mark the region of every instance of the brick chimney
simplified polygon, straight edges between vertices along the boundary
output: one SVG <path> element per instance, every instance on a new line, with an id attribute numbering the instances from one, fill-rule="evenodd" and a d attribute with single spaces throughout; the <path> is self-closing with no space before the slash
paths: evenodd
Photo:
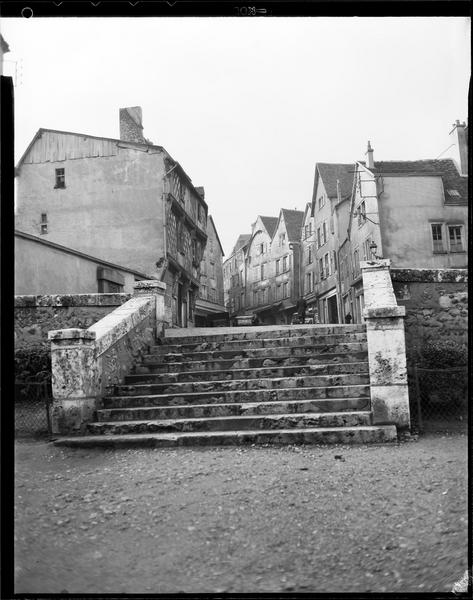
<path id="1" fill-rule="evenodd" d="M 451 149 L 451 155 L 454 160 L 461 175 L 468 176 L 468 127 L 465 122 L 461 123 L 457 119 L 450 133 L 450 138 L 452 146 Z"/>
<path id="2" fill-rule="evenodd" d="M 147 143 L 143 135 L 142 114 L 142 110 L 140 106 L 133 107 L 121 108 L 119 110 L 120 139 L 125 141 L 139 143 Z"/>
<path id="3" fill-rule="evenodd" d="M 373 150 L 370 144 L 370 141 L 368 141 L 367 152 L 365 153 L 368 157 L 367 163 L 367 167 L 370 169 L 374 168 L 374 161 L 373 154 Z"/>

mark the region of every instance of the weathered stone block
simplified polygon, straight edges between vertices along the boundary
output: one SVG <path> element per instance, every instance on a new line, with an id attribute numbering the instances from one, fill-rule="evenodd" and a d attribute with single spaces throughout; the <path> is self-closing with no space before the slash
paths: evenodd
<path id="1" fill-rule="evenodd" d="M 373 425 L 390 424 L 395 424 L 399 430 L 408 430 L 410 427 L 410 416 L 408 390 L 407 385 L 403 384 L 397 385 L 389 384 L 391 385 L 371 385 L 371 405 L 373 416 Z"/>

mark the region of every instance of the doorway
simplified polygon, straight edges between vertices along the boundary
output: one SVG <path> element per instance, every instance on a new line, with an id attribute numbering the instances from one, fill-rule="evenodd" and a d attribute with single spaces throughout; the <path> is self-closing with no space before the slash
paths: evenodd
<path id="1" fill-rule="evenodd" d="M 331 323 L 338 323 L 338 316 L 337 297 L 338 296 L 334 295 L 328 298 L 327 297 L 328 318 L 328 322 Z"/>

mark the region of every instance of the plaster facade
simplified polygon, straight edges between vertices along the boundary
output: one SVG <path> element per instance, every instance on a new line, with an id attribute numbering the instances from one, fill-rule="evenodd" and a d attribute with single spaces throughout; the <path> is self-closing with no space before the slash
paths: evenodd
<path id="1" fill-rule="evenodd" d="M 19 295 L 76 294 L 82 294 L 114 291 L 118 293 L 132 293 L 135 282 L 149 277 L 145 274 L 103 261 L 60 245 L 48 242 L 41 238 L 15 231 L 15 294 Z"/>
<path id="2" fill-rule="evenodd" d="M 220 315 L 225 312 L 224 297 L 223 266 L 223 249 L 212 217 L 209 215 L 207 223 L 207 240 L 200 268 L 200 278 L 199 293 L 196 305 L 196 326 L 203 326 L 212 321 L 212 315 Z"/>
<path id="3" fill-rule="evenodd" d="M 246 296 L 247 275 L 246 264 L 246 255 L 251 234 L 241 234 L 238 239 L 229 257 L 223 264 L 224 296 L 225 307 L 229 314 L 231 319 L 235 319 L 238 315 L 244 315 L 247 309 Z"/>
<path id="4" fill-rule="evenodd" d="M 192 324 L 199 284 L 201 262 L 206 242 L 207 205 L 204 199 L 203 188 L 195 188 L 184 170 L 162 147 L 154 145 L 142 137 L 141 108 L 120 109 L 121 134 L 128 139 L 101 138 L 69 132 L 40 129 L 17 166 L 17 201 L 16 224 L 17 229 L 129 269 L 139 271 L 166 282 L 166 313 L 169 325 L 184 326 Z"/>

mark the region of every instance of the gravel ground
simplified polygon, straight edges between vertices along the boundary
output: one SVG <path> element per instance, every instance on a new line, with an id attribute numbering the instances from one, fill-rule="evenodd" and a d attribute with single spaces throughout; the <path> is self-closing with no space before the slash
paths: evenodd
<path id="1" fill-rule="evenodd" d="M 238 447 L 196 449 L 76 450 L 55 447 L 45 442 L 16 442 L 15 593 L 85 593 L 266 592 L 447 592 L 467 568 L 467 436 L 457 435 L 431 435 L 399 445 L 373 446 L 336 446 Z"/>

